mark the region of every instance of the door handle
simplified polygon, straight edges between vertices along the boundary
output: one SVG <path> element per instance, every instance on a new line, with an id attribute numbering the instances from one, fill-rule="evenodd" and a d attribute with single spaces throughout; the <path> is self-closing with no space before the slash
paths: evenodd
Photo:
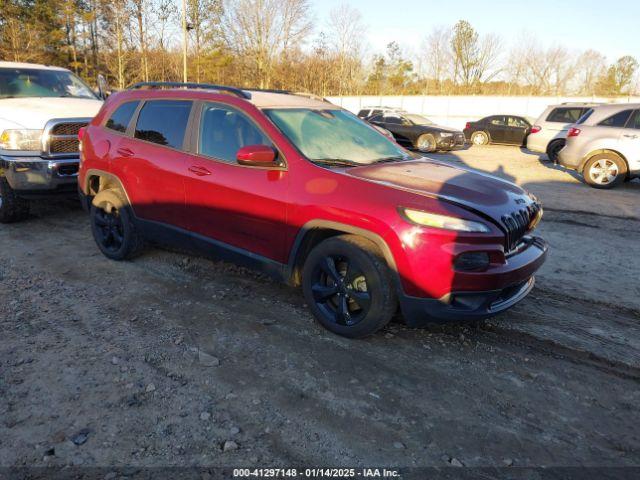
<path id="1" fill-rule="evenodd" d="M 624 137 L 631 138 L 633 139 L 638 138 L 638 135 L 623 134 Z"/>
<path id="2" fill-rule="evenodd" d="M 116 150 L 119 155 L 123 157 L 130 157 L 134 155 L 134 152 L 128 148 L 122 147 Z"/>
<path id="3" fill-rule="evenodd" d="M 189 167 L 188 170 L 196 175 L 200 176 L 204 176 L 211 175 L 211 171 L 204 167 L 196 165 Z"/>

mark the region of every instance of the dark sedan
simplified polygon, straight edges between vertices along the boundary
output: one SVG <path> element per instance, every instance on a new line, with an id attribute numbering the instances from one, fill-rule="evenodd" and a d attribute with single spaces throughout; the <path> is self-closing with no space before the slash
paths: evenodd
<path id="1" fill-rule="evenodd" d="M 464 134 L 460 131 L 436 125 L 427 118 L 420 115 L 401 112 L 386 112 L 381 114 L 374 115 L 366 119 L 369 123 L 389 130 L 399 144 L 408 148 L 416 149 L 422 152 L 432 152 L 440 150 L 451 150 L 464 147 Z"/>
<path id="2" fill-rule="evenodd" d="M 526 138 L 530 131 L 531 126 L 531 122 L 524 117 L 511 115 L 493 115 L 474 122 L 467 122 L 464 133 L 466 139 L 475 145 L 485 145 L 492 143 L 508 144 L 521 146 L 525 144 Z"/>

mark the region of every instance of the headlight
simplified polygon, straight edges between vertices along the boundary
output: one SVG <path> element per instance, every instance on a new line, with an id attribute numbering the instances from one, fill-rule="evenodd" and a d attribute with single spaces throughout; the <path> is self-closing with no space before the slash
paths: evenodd
<path id="1" fill-rule="evenodd" d="M 4 130 L 0 136 L 0 149 L 8 150 L 31 151 L 41 151 L 42 147 L 41 142 L 42 134 L 42 130 L 11 129 L 13 130 Z"/>
<path id="2" fill-rule="evenodd" d="M 455 134 L 446 132 L 441 132 L 440 135 L 441 137 L 446 138 L 452 137 Z"/>
<path id="3" fill-rule="evenodd" d="M 447 216 L 441 215 L 405 208 L 400 210 L 407 219 L 416 224 L 424 226 L 449 230 L 465 232 L 478 232 L 487 233 L 491 231 L 485 224 L 478 222 Z"/>

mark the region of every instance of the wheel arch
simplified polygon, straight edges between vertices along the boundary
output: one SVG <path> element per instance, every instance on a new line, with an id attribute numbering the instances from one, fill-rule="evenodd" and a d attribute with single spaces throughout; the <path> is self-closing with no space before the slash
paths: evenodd
<path id="1" fill-rule="evenodd" d="M 624 155 L 618 151 L 614 149 L 606 148 L 594 150 L 589 153 L 585 155 L 582 161 L 579 166 L 578 171 L 581 173 L 583 173 L 586 163 L 596 155 L 608 153 L 613 154 L 621 158 L 624 162 L 626 171 L 625 170 L 625 175 L 629 175 L 629 165 L 628 161 Z"/>
<path id="2" fill-rule="evenodd" d="M 397 289 L 401 288 L 398 271 L 395 260 L 387 243 L 380 235 L 371 231 L 350 225 L 337 222 L 322 220 L 314 220 L 307 223 L 299 230 L 290 253 L 287 268 L 288 272 L 287 277 L 287 283 L 293 286 L 299 286 L 301 282 L 301 274 L 304 261 L 313 248 L 326 239 L 337 236 L 348 234 L 362 237 L 370 241 L 379 249 L 380 253 L 387 263 L 392 272 L 396 288 Z"/>
<path id="3" fill-rule="evenodd" d="M 81 187 L 82 191 L 90 198 L 94 197 L 99 193 L 105 190 L 111 189 L 115 189 L 122 193 L 128 207 L 132 209 L 132 205 L 126 189 L 118 177 L 111 173 L 95 169 L 91 169 L 86 172 L 84 183 Z"/>

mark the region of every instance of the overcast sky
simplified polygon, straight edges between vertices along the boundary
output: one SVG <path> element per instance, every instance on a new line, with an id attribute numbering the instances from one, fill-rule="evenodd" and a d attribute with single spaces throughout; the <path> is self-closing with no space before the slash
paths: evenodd
<path id="1" fill-rule="evenodd" d="M 317 23 L 317 31 L 324 30 L 329 11 L 334 7 L 345 3 L 359 10 L 368 29 L 367 38 L 374 53 L 384 50 L 386 44 L 395 40 L 409 53 L 417 53 L 422 40 L 434 26 L 443 25 L 450 26 L 461 19 L 468 20 L 479 33 L 497 33 L 504 39 L 509 47 L 526 32 L 531 32 L 546 46 L 558 44 L 577 50 L 595 49 L 606 55 L 610 62 L 624 55 L 632 55 L 640 61 L 640 0 L 531 0 L 527 1 L 489 0 L 474 1 L 468 0 L 445 1 L 423 0 L 312 0 Z"/>

